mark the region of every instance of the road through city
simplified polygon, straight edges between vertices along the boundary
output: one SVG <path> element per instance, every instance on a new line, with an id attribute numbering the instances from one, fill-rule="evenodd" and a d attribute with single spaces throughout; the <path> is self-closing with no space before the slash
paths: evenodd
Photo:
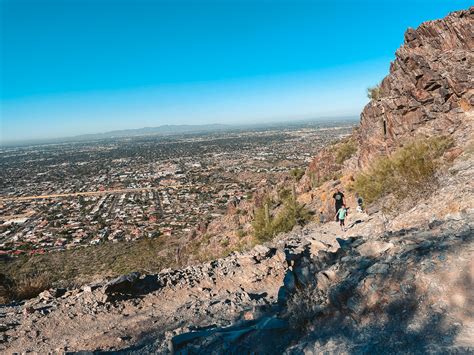
<path id="1" fill-rule="evenodd" d="M 44 199 L 65 197 L 88 196 L 99 195 L 112 194 L 129 193 L 133 193 L 145 191 L 154 191 L 166 189 L 170 188 L 174 189 L 193 186 L 195 185 L 166 185 L 168 186 L 153 187 L 135 188 L 117 189 L 97 191 L 74 192 L 72 193 L 63 193 L 44 195 L 30 196 L 8 197 L 0 197 L 0 202 L 15 201 L 23 201 L 40 199 Z"/>

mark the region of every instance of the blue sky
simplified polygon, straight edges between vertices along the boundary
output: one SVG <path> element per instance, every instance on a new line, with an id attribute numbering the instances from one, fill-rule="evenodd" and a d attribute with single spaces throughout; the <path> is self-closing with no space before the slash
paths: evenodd
<path id="1" fill-rule="evenodd" d="M 366 103 L 365 88 L 379 81 L 386 75 L 395 50 L 401 45 L 405 28 L 418 26 L 421 22 L 445 16 L 448 12 L 468 7 L 472 3 L 463 0 L 357 1 L 229 1 L 80 0 L 0 0 L 1 44 L 0 108 L 2 141 L 56 137 L 165 124 L 246 123 L 326 116 L 357 115 Z"/>

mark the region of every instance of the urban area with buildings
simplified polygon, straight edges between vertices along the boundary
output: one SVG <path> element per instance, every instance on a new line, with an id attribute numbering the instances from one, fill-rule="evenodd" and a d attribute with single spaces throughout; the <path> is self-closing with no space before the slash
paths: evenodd
<path id="1" fill-rule="evenodd" d="M 262 179 L 287 173 L 294 168 L 304 168 L 321 146 L 350 133 L 355 121 L 340 121 L 336 123 L 308 122 L 288 126 L 282 125 L 204 133 L 161 136 L 146 136 L 111 138 L 93 141 L 0 147 L 0 255 L 32 254 L 95 245 L 100 243 L 136 240 L 140 238 L 156 238 L 162 235 L 179 237 L 192 231 L 202 223 L 224 214 L 229 204 L 250 197 L 256 186 Z"/>

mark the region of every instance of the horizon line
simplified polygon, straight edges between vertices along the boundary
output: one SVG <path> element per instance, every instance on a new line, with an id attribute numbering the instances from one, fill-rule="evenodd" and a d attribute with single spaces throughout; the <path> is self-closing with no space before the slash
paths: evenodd
<path id="1" fill-rule="evenodd" d="M 52 144 L 67 143 L 65 141 L 74 142 L 74 139 L 91 136 L 90 139 L 94 140 L 93 136 L 97 136 L 128 131 L 137 131 L 145 129 L 154 129 L 164 127 L 192 127 L 215 126 L 224 126 L 229 128 L 236 127 L 248 127 L 262 125 L 297 123 L 301 123 L 306 121 L 329 120 L 356 120 L 360 118 L 360 114 L 355 114 L 351 114 L 313 117 L 309 116 L 280 119 L 274 118 L 276 119 L 263 120 L 259 122 L 249 123 L 239 123 L 235 122 L 227 123 L 221 123 L 215 122 L 195 124 L 165 124 L 154 126 L 145 126 L 134 128 L 126 128 L 117 130 L 99 131 L 76 135 L 58 136 L 54 137 L 4 140 L 0 140 L 0 147 L 20 145 Z M 157 135 L 144 133 L 135 136 Z M 105 137 L 101 138 L 97 137 L 97 140 L 105 139 L 114 137 Z M 114 138 L 124 138 L 127 136 L 122 136 Z M 186 134 L 186 132 L 181 133 Z"/>

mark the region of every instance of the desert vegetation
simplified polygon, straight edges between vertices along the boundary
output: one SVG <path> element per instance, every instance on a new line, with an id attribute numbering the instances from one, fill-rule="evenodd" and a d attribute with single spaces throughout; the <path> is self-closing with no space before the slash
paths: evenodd
<path id="1" fill-rule="evenodd" d="M 311 216 L 309 211 L 305 207 L 305 206 L 297 202 L 294 194 L 285 197 L 283 201 L 281 201 L 282 207 L 278 209 L 274 216 L 270 213 L 271 209 L 275 204 L 268 196 L 264 201 L 261 207 L 257 208 L 254 220 L 252 224 L 254 231 L 254 237 L 260 242 L 268 241 L 281 232 L 288 232 L 297 224 L 302 225 L 309 221 Z"/>
<path id="2" fill-rule="evenodd" d="M 340 143 L 337 147 L 336 155 L 335 160 L 337 164 L 341 164 L 355 154 L 357 150 L 357 144 L 352 137 L 346 141 Z"/>
<path id="3" fill-rule="evenodd" d="M 374 161 L 372 165 L 365 171 L 356 176 L 353 188 L 364 198 L 366 203 L 371 203 L 386 195 L 393 194 L 398 200 L 412 195 L 426 192 L 436 186 L 436 179 L 435 174 L 442 162 L 441 158 L 443 154 L 453 143 L 452 139 L 443 136 L 439 136 L 413 141 L 400 148 L 388 157 L 381 157 Z"/>
<path id="4" fill-rule="evenodd" d="M 381 89 L 380 84 L 375 85 L 375 86 L 367 88 L 367 97 L 372 100 L 377 100 L 381 98 Z"/>
<path id="5" fill-rule="evenodd" d="M 45 290 L 50 288 L 52 285 L 48 274 L 44 274 L 24 276 L 18 279 L 14 280 L 0 273 L 0 278 L 1 282 L 0 287 L 0 303 L 6 303 L 12 300 L 18 300 L 29 299 L 35 297 Z"/>
<path id="6" fill-rule="evenodd" d="M 304 169 L 296 168 L 291 170 L 290 174 L 295 180 L 297 182 L 302 178 L 305 173 L 305 171 Z"/>
<path id="7" fill-rule="evenodd" d="M 42 291 L 51 287 L 66 287 L 72 284 L 88 282 L 100 277 L 115 276 L 135 271 L 148 272 L 157 272 L 168 266 L 176 266 L 175 253 L 176 248 L 165 236 L 159 238 L 147 239 L 132 242 L 116 243 L 108 242 L 92 247 L 87 247 L 46 254 L 41 254 L 29 256 L 25 255 L 7 260 L 0 260 L 0 268 L 4 272 L 0 276 L 0 280 L 4 280 L 3 285 L 0 289 L 0 303 L 34 297 Z"/>

